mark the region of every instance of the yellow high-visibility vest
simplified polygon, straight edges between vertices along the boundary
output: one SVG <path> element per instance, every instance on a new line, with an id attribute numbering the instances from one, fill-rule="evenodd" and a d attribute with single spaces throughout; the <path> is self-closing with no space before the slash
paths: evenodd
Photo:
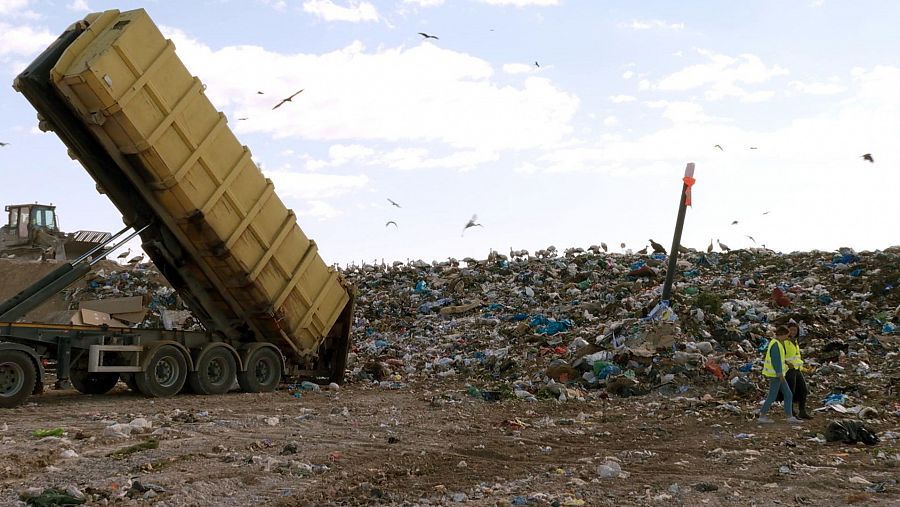
<path id="1" fill-rule="evenodd" d="M 803 364 L 799 346 L 792 341 L 786 340 L 784 343 L 785 356 L 784 357 L 785 362 L 793 368 L 800 369 Z"/>
<path id="2" fill-rule="evenodd" d="M 772 363 L 771 354 L 771 348 L 776 345 L 780 348 L 779 349 L 781 360 L 781 370 L 783 375 L 786 371 L 785 355 L 786 357 L 784 346 L 778 340 L 772 339 L 768 345 L 765 357 L 765 361 L 762 374 L 767 377 L 773 378 L 777 376 L 777 373 Z"/>

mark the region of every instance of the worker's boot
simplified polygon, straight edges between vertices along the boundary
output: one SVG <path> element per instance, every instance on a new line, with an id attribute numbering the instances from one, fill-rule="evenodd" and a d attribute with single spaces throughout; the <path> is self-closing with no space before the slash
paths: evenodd
<path id="1" fill-rule="evenodd" d="M 806 419 L 808 420 L 813 418 L 813 416 L 807 412 L 806 408 L 804 403 L 804 405 L 800 405 L 799 410 L 799 412 L 797 416 L 801 419 Z"/>

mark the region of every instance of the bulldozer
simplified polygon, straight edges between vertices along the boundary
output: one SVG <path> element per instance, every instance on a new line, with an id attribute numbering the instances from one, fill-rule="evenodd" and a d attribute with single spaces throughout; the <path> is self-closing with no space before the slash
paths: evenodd
<path id="1" fill-rule="evenodd" d="M 108 240 L 111 236 L 109 232 L 86 231 L 78 231 L 74 233 L 64 233 L 60 231 L 55 206 L 35 203 L 6 205 L 4 209 L 8 217 L 7 223 L 0 228 L 0 258 L 12 258 L 30 260 L 54 260 L 65 261 L 77 258 Z"/>

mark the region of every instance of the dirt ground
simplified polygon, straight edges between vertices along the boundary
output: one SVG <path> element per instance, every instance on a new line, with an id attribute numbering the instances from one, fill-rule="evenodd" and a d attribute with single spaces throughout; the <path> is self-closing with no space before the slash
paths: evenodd
<path id="1" fill-rule="evenodd" d="M 765 426 L 687 394 L 678 398 L 655 393 L 637 398 L 566 402 L 511 400 L 491 403 L 467 396 L 463 384 L 448 381 L 440 386 L 349 384 L 337 391 L 305 392 L 297 399 L 288 389 L 269 394 L 183 395 L 169 399 L 147 399 L 120 387 L 106 396 L 85 396 L 73 391 L 50 391 L 19 408 L 0 412 L 0 505 L 12 505 L 25 489 L 75 486 L 88 495 L 89 504 L 142 505 L 660 505 L 897 505 L 900 500 L 899 472 L 898 441 L 884 441 L 873 447 L 818 443 L 808 440 L 824 429 L 826 415 L 795 428 L 782 422 Z M 153 427 L 129 437 L 104 436 L 105 429 L 114 422 L 128 423 L 143 416 Z M 602 478 L 597 467 L 610 459 L 618 462 L 623 473 L 617 478 Z M 159 447 L 110 457 L 114 452 L 155 439 Z M 64 436 L 37 438 L 32 431 L 63 428 Z M 888 481 L 884 492 L 866 492 L 866 488 Z M 891 429 L 887 423 L 873 426 L 880 431 Z"/>

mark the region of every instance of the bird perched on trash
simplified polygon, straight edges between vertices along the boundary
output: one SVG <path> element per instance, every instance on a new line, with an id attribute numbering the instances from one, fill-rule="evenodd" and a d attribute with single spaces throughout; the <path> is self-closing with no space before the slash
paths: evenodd
<path id="1" fill-rule="evenodd" d="M 722 243 L 717 239 L 716 241 L 718 245 L 722 251 L 726 252 L 730 251 L 730 248 L 726 245 Z"/>
<path id="2" fill-rule="evenodd" d="M 715 147 L 713 148 L 717 148 L 721 151 L 725 151 L 724 150 L 721 145 L 717 144 L 713 146 Z"/>
<path id="3" fill-rule="evenodd" d="M 295 93 L 284 99 L 283 99 L 277 104 L 272 108 L 274 110 L 280 107 L 284 104 L 293 101 L 291 100 L 305 90 L 303 88 Z"/>
<path id="4" fill-rule="evenodd" d="M 418 32 L 419 35 L 421 36 L 425 39 L 433 39 L 438 40 L 440 39 L 436 36 L 432 35 L 422 32 Z"/>
<path id="5" fill-rule="evenodd" d="M 387 227 L 392 224 L 396 227 L 398 228 L 398 224 L 394 221 L 389 221 L 385 223 L 385 227 Z"/>
<path id="6" fill-rule="evenodd" d="M 608 247 L 606 243 L 602 241 L 600 245 L 604 252 L 608 252 Z"/>
<path id="7" fill-rule="evenodd" d="M 477 215 L 473 215 L 471 219 L 469 220 L 465 226 L 461 235 L 461 236 L 464 235 L 465 230 L 472 227 L 483 227 L 483 225 L 481 224 L 476 223 L 477 217 Z"/>
<path id="8" fill-rule="evenodd" d="M 867 153 L 861 156 L 861 158 L 865 160 L 871 162 L 869 163 L 874 163 L 874 161 L 873 156 L 869 153 Z"/>
<path id="9" fill-rule="evenodd" d="M 711 238 L 711 241 L 708 247 L 707 248 L 707 253 L 712 253 L 714 248 L 713 240 Z"/>
<path id="10" fill-rule="evenodd" d="M 136 265 L 140 263 L 144 260 L 144 253 L 140 255 L 135 257 L 129 260 L 128 263 L 130 265 Z"/>
<path id="11" fill-rule="evenodd" d="M 403 208 L 398 203 L 389 198 L 388 197 L 387 201 L 394 206 L 398 208 Z"/>
<path id="12" fill-rule="evenodd" d="M 636 252 L 639 254 L 644 255 L 648 253 L 648 249 L 645 245 L 645 247 L 638 251 Z"/>
<path id="13" fill-rule="evenodd" d="M 125 259 L 130 255 L 131 251 L 130 249 L 120 253 L 117 257 L 117 259 Z"/>
<path id="14" fill-rule="evenodd" d="M 665 248 L 660 244 L 651 239 L 650 238 L 650 243 L 652 248 L 653 248 L 654 253 L 660 253 L 667 254 L 667 252 Z"/>
<path id="15" fill-rule="evenodd" d="M 678 246 L 678 251 L 681 253 L 686 254 L 690 252 L 690 249 L 681 245 Z"/>

